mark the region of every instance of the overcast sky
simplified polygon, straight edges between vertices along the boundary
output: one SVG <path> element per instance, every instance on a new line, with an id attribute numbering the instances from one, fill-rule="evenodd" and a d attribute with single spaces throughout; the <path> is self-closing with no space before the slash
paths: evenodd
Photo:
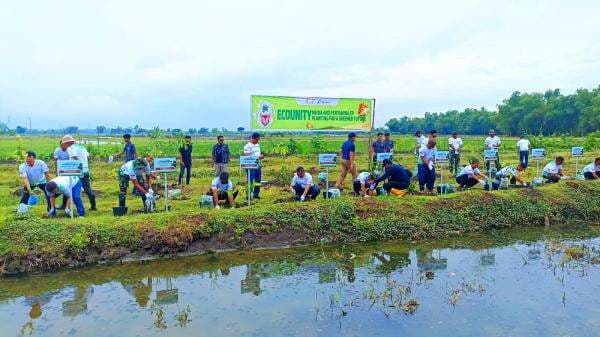
<path id="1" fill-rule="evenodd" d="M 284 1 L 204 1 L 200 0 L 178 1 L 61 1 L 5 1 L 0 11 L 0 121 L 10 116 L 11 126 L 25 125 L 31 116 L 34 128 L 107 125 L 184 128 L 249 126 L 250 94 L 376 98 L 376 127 L 400 115 L 419 116 L 425 113 L 484 106 L 492 108 L 514 91 L 543 91 L 549 88 L 560 88 L 566 94 L 582 87 L 591 88 L 600 85 L 600 1 L 449 1 L 328 1 L 324 0 Z"/>

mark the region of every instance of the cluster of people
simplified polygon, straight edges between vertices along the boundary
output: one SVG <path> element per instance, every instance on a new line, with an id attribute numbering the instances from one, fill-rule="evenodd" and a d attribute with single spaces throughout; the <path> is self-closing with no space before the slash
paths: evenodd
<path id="1" fill-rule="evenodd" d="M 37 157 L 36 152 L 28 151 L 26 161 L 18 167 L 23 187 L 20 204 L 27 205 L 31 203 L 33 190 L 37 188 L 43 192 L 46 199 L 48 215 L 55 216 L 58 210 L 64 210 L 67 215 L 72 216 L 70 206 L 74 205 L 80 218 L 85 215 L 85 208 L 81 198 L 81 189 L 87 194 L 91 210 L 96 210 L 96 199 L 91 183 L 88 159 L 89 154 L 84 145 L 79 143 L 71 136 L 65 135 L 52 155 L 55 163 L 59 160 L 80 160 L 82 171 L 79 176 L 57 176 L 52 179 L 48 165 Z M 374 170 L 357 173 L 356 164 L 356 133 L 351 132 L 340 148 L 340 175 L 332 188 L 341 189 L 349 172 L 353 179 L 352 190 L 358 196 L 371 197 L 377 193 L 379 182 L 384 184 L 379 191 L 398 196 L 404 195 L 411 184 L 413 172 L 392 159 L 395 145 L 389 133 L 378 133 L 376 140 L 371 144 L 369 155 L 374 164 Z M 527 185 L 520 174 L 527 168 L 531 144 L 523 136 L 518 140 L 519 164 L 501 167 L 498 151 L 502 141 L 492 129 L 484 142 L 485 149 L 497 151 L 494 160 L 486 160 L 487 176 L 479 170 L 480 161 L 474 158 L 463 168 L 460 163 L 463 141 L 455 131 L 448 140 L 449 159 L 449 169 L 461 189 L 467 189 L 480 184 L 487 189 L 498 189 L 503 183 Z M 114 156 L 123 158 L 124 162 L 120 167 L 118 173 L 119 196 L 118 205 L 125 208 L 130 182 L 133 187 L 132 194 L 140 197 L 146 209 L 150 208 L 155 199 L 152 182 L 157 178 L 152 169 L 154 159 L 151 155 L 139 156 L 130 134 L 125 134 L 123 150 Z M 235 200 L 238 194 L 228 172 L 231 153 L 222 136 L 217 136 L 217 142 L 212 149 L 212 161 L 216 175 L 205 195 L 212 197 L 213 207 L 220 208 L 224 205 L 235 208 Z M 426 135 L 417 130 L 414 151 L 417 161 L 416 171 L 419 190 L 426 194 L 433 194 L 436 176 L 437 131 L 432 130 Z M 300 166 L 296 168 L 289 187 L 294 199 L 299 201 L 314 200 L 320 195 L 321 189 L 310 173 Z M 254 199 L 260 199 L 263 154 L 260 147 L 260 133 L 253 133 L 243 149 L 243 154 L 256 157 L 258 161 L 258 169 L 249 170 L 249 191 Z M 178 182 L 189 185 L 191 178 L 193 143 L 190 136 L 185 136 L 179 151 L 180 172 Z M 550 184 L 565 178 L 562 167 L 565 158 L 559 156 L 543 167 L 542 176 Z M 584 177 L 591 180 L 600 178 L 600 157 L 583 168 Z M 390 154 L 380 164 L 377 159 L 381 152 Z M 55 200 L 62 195 L 60 207 Z"/>

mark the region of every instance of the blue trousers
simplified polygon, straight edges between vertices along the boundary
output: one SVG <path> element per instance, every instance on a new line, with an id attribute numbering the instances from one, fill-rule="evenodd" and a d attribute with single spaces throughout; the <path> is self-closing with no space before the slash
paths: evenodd
<path id="1" fill-rule="evenodd" d="M 85 210 L 84 205 L 81 198 L 81 194 L 82 184 L 80 180 L 76 185 L 73 186 L 71 194 L 72 194 L 73 202 L 75 205 L 79 216 L 84 216 L 85 214 Z"/>
<path id="2" fill-rule="evenodd" d="M 320 190 L 317 186 L 313 185 L 309 188 L 307 195 L 313 200 L 317 198 L 320 192 Z M 304 193 L 304 187 L 298 184 L 296 184 L 295 186 L 294 184 L 294 189 L 295 193 L 298 198 Z"/>
<path id="3" fill-rule="evenodd" d="M 250 184 L 254 186 L 253 193 L 254 197 L 258 197 L 260 192 L 260 186 L 262 179 L 262 175 L 260 167 L 259 169 L 249 170 L 250 178 Z"/>
<path id="4" fill-rule="evenodd" d="M 525 165 L 526 166 L 528 166 L 528 161 L 529 151 L 519 151 L 519 162 Z"/>
<path id="5" fill-rule="evenodd" d="M 417 165 L 418 170 L 418 174 L 419 186 L 420 191 L 423 191 L 426 186 L 428 190 L 433 190 L 434 185 L 436 177 L 435 176 L 435 168 L 431 170 L 426 166 L 422 164 L 418 164 L 420 165 Z"/>

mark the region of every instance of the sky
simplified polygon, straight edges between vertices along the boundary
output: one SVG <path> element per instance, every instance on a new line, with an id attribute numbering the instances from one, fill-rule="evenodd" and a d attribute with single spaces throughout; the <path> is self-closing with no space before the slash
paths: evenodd
<path id="1" fill-rule="evenodd" d="M 231 129 L 250 125 L 250 94 L 339 97 L 364 97 L 376 99 L 375 126 L 382 126 L 390 118 L 482 106 L 493 109 L 514 91 L 528 92 L 559 88 L 565 93 L 600 86 L 600 1 L 525 1 L 402 1 L 396 0 L 352 1 L 275 1 L 271 0 L 235 1 L 227 0 L 119 1 L 23 1 L 3 2 L 0 14 L 0 121 L 27 126 L 31 117 L 33 128 L 44 129 L 76 125 L 82 128 L 93 128 L 98 125 L 177 128 L 224 127 Z"/>

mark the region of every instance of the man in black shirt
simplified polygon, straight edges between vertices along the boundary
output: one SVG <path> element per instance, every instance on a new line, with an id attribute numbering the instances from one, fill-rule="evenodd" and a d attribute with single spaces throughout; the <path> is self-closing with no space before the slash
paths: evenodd
<path id="1" fill-rule="evenodd" d="M 383 189 L 389 193 L 392 188 L 403 190 L 407 189 L 410 185 L 412 173 L 408 170 L 403 167 L 399 164 L 393 164 L 390 159 L 386 159 L 383 161 L 384 173 L 381 177 L 377 178 L 374 182 L 376 184 L 387 179 L 389 181 L 383 185 Z"/>
<path id="2" fill-rule="evenodd" d="M 230 158 L 230 154 L 228 145 L 224 143 L 224 138 L 221 134 L 217 138 L 217 144 L 214 145 L 212 149 L 212 159 L 216 172 L 216 176 L 218 176 L 223 172 L 228 172 L 228 165 Z"/>
<path id="3" fill-rule="evenodd" d="M 182 179 L 184 175 L 184 172 L 186 172 L 186 184 L 189 185 L 191 176 L 192 156 L 193 147 L 192 145 L 191 136 L 187 135 L 184 138 L 184 143 L 180 146 L 179 151 L 180 155 L 179 158 L 181 163 L 179 177 L 178 181 L 180 186 L 182 183 Z"/>

